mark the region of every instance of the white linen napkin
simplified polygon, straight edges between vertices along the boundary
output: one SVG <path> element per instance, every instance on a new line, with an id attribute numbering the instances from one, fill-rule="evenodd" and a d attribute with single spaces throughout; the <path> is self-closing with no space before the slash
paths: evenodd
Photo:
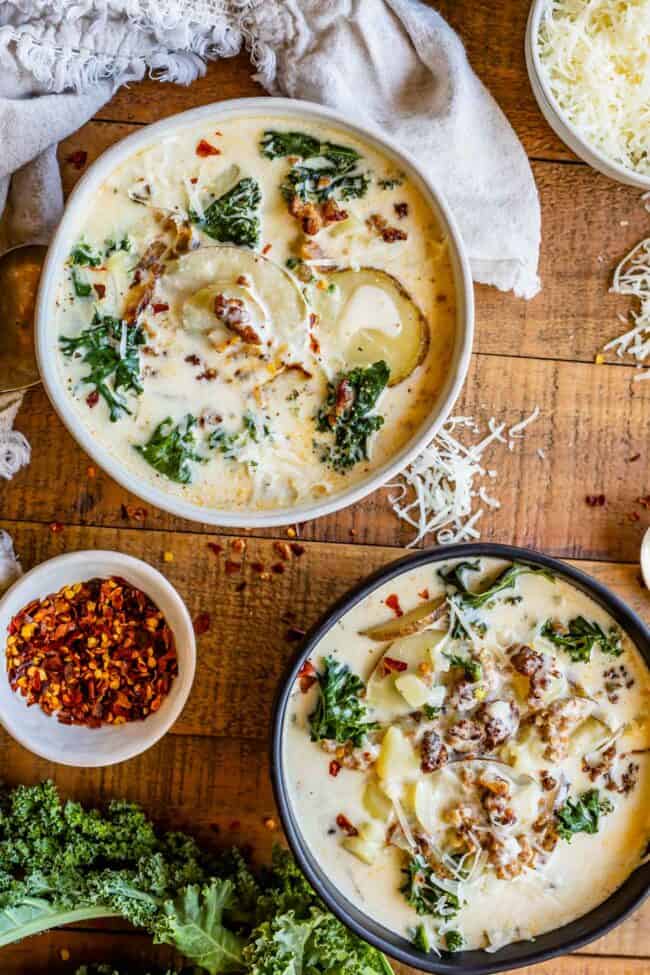
<path id="1" fill-rule="evenodd" d="M 0 226 L 0 252 L 16 243 L 46 239 L 60 216 L 62 199 L 53 146 L 92 116 L 118 86 L 148 73 L 162 80 L 188 84 L 205 70 L 205 61 L 236 54 L 245 44 L 262 85 L 271 93 L 326 103 L 356 120 L 386 132 L 412 152 L 446 196 L 461 230 L 475 280 L 529 299 L 539 291 L 540 206 L 532 173 L 523 148 L 499 107 L 471 69 L 458 36 L 435 11 L 417 0 L 58 0 L 7 0 L 0 4 L 0 210 L 8 200 Z M 0 455 L 5 448 L 0 432 Z"/>

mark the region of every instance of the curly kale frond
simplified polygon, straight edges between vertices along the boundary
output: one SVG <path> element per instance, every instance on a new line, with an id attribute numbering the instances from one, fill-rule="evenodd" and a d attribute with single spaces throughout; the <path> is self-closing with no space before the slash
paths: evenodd
<path id="1" fill-rule="evenodd" d="M 329 383 L 326 401 L 317 414 L 316 423 L 319 432 L 327 432 L 333 436 L 334 443 L 321 448 L 321 461 L 344 473 L 360 461 L 368 459 L 368 444 L 370 436 L 384 425 L 383 415 L 372 412 L 389 379 L 390 370 L 382 359 L 370 366 L 356 368 L 341 376 L 333 383 Z"/>
<path id="2" fill-rule="evenodd" d="M 170 417 L 165 418 L 155 429 L 150 438 L 145 444 L 135 445 L 135 448 L 153 468 L 171 480 L 183 484 L 190 483 L 192 479 L 191 462 L 205 462 L 205 458 L 196 451 L 196 443 L 193 430 L 196 424 L 196 419 L 188 413 L 177 425 Z"/>
<path id="3" fill-rule="evenodd" d="M 436 875 L 432 868 L 424 858 L 419 855 L 415 855 L 410 858 L 406 867 L 403 871 L 406 880 L 400 889 L 407 901 L 416 911 L 418 915 L 431 915 L 438 919 L 448 919 L 453 917 L 460 911 L 461 905 L 459 898 L 454 894 L 444 890 L 436 884 Z"/>
<path id="4" fill-rule="evenodd" d="M 59 342 L 63 355 L 69 358 L 80 354 L 82 362 L 91 368 L 81 381 L 93 386 L 97 394 L 104 399 L 108 407 L 111 421 L 115 422 L 123 413 L 130 414 L 126 401 L 120 394 L 121 389 L 139 396 L 143 389 L 140 377 L 140 348 L 146 341 L 143 329 L 138 325 L 129 326 L 119 319 L 108 315 L 101 316 L 96 311 L 91 325 L 76 336 L 59 336 Z"/>
<path id="5" fill-rule="evenodd" d="M 69 263 L 73 265 L 80 266 L 100 267 L 102 260 L 101 255 L 86 241 L 80 240 L 75 246 L 71 252 L 69 258 Z"/>
<path id="6" fill-rule="evenodd" d="M 546 620 L 540 634 L 556 646 L 566 652 L 574 662 L 586 662 L 590 660 L 592 651 L 598 646 L 605 655 L 620 656 L 623 651 L 621 632 L 616 626 L 612 626 L 607 634 L 597 622 L 585 620 L 581 615 L 569 621 L 567 628 L 559 627 L 550 620 Z"/>
<path id="7" fill-rule="evenodd" d="M 238 181 L 233 187 L 213 201 L 204 211 L 202 218 L 193 210 L 189 211 L 190 220 L 195 223 L 211 238 L 221 243 L 227 243 L 254 248 L 258 246 L 261 232 L 260 209 L 262 197 L 259 185 L 255 179 L 247 177 Z"/>
<path id="8" fill-rule="evenodd" d="M 191 837 L 178 833 L 158 834 L 139 806 L 126 802 L 113 802 L 104 813 L 73 802 L 62 802 L 51 781 L 39 785 L 0 791 L 0 947 L 49 928 L 105 916 L 119 916 L 150 933 L 155 943 L 168 944 L 185 957 L 189 964 L 211 975 L 225 975 L 249 969 L 251 975 L 275 975 L 303 972 L 313 975 L 391 975 L 386 958 L 346 930 L 326 909 L 285 850 L 275 851 L 271 867 L 255 877 L 237 850 L 217 857 L 200 849 Z M 110 966 L 90 966 L 79 971 L 85 975 L 121 975 Z"/>
<path id="9" fill-rule="evenodd" d="M 613 805 L 610 800 L 600 798 L 599 789 L 592 789 L 575 798 L 569 797 L 561 807 L 556 811 L 557 831 L 560 837 L 570 842 L 573 835 L 583 832 L 590 834 L 598 833 L 600 816 L 608 814 L 613 811 Z"/>
<path id="10" fill-rule="evenodd" d="M 378 725 L 367 720 L 368 709 L 361 695 L 365 690 L 365 685 L 359 677 L 351 672 L 348 666 L 329 656 L 323 660 L 323 670 L 317 674 L 320 692 L 315 710 L 309 717 L 312 740 L 333 740 L 343 743 L 350 742 L 356 747 L 363 745 L 368 733 L 377 729 Z"/>

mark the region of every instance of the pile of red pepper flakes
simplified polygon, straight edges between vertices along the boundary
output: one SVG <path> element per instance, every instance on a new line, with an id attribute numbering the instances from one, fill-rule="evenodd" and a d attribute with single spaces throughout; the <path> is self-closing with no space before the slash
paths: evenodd
<path id="1" fill-rule="evenodd" d="M 6 651 L 7 669 L 11 689 L 26 698 L 28 705 L 38 704 L 47 715 L 55 714 L 60 722 L 97 728 L 104 723 L 115 725 L 144 718 L 159 709 L 179 669 L 173 635 L 163 615 L 145 593 L 118 577 L 95 579 L 63 587 L 59 592 L 29 603 L 10 621 Z"/>

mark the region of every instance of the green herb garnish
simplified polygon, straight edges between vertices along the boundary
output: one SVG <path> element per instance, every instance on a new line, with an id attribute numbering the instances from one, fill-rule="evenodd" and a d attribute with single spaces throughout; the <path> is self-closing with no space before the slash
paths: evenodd
<path id="1" fill-rule="evenodd" d="M 126 235 L 118 241 L 111 238 L 106 239 L 104 243 L 105 245 L 105 256 L 108 257 L 117 251 L 130 252 L 132 247 L 132 240 Z"/>
<path id="2" fill-rule="evenodd" d="M 499 574 L 485 589 L 478 592 L 472 591 L 467 588 L 465 582 L 466 574 L 469 569 L 473 570 L 471 563 L 463 563 L 464 572 L 450 572 L 446 581 L 462 591 L 461 605 L 475 609 L 483 607 L 501 592 L 513 588 L 518 577 L 525 574 L 540 575 L 554 582 L 555 578 L 550 571 L 544 568 L 535 568 L 531 566 L 515 562 Z"/>
<path id="3" fill-rule="evenodd" d="M 427 930 L 424 924 L 419 924 L 415 929 L 412 940 L 413 945 L 421 951 L 427 954 L 431 949 L 431 941 Z"/>
<path id="4" fill-rule="evenodd" d="M 432 868 L 422 856 L 417 854 L 409 858 L 407 866 L 403 871 L 407 879 L 400 889 L 407 901 L 416 911 L 420 915 L 428 914 L 439 919 L 444 919 L 453 917 L 460 911 L 461 905 L 459 897 L 444 890 L 436 884 L 436 875 Z"/>
<path id="5" fill-rule="evenodd" d="M 96 267 L 100 266 L 102 262 L 101 255 L 94 250 L 91 245 L 84 241 L 80 241 L 72 250 L 69 258 L 69 262 L 74 265 Z"/>
<path id="6" fill-rule="evenodd" d="M 380 429 L 385 421 L 382 415 L 371 412 L 388 381 L 390 368 L 381 360 L 368 367 L 359 367 L 341 376 L 333 383 L 329 383 L 326 401 L 317 414 L 317 430 L 330 433 L 334 436 L 334 444 L 322 450 L 321 460 L 340 472 L 344 472 L 360 461 L 368 459 L 368 441 L 371 434 Z"/>
<path id="7" fill-rule="evenodd" d="M 464 943 L 464 938 L 461 932 L 457 930 L 450 930 L 445 933 L 445 940 L 446 950 L 450 952 L 456 952 L 462 950 Z"/>
<path id="8" fill-rule="evenodd" d="M 90 367 L 89 373 L 82 378 L 83 383 L 91 384 L 108 405 L 111 422 L 115 422 L 123 413 L 130 414 L 124 398 L 118 394 L 120 390 L 141 394 L 139 348 L 146 343 L 142 326 L 130 326 L 113 316 L 101 316 L 96 312 L 90 326 L 77 336 L 60 336 L 59 341 L 62 352 L 67 358 L 79 353 L 82 357 L 82 361 Z"/>
<path id="9" fill-rule="evenodd" d="M 599 647 L 603 653 L 614 656 L 619 656 L 623 651 L 621 634 L 617 627 L 613 626 L 607 635 L 598 623 L 586 620 L 583 616 L 579 616 L 569 621 L 566 630 L 557 630 L 551 620 L 547 620 L 541 630 L 541 635 L 566 652 L 574 662 L 589 662 L 593 648 Z"/>
<path id="10" fill-rule="evenodd" d="M 269 437 L 271 433 L 269 426 L 265 423 L 260 424 L 252 413 L 248 412 L 242 416 L 243 428 L 235 432 L 228 432 L 221 425 L 212 431 L 208 439 L 209 446 L 220 451 L 228 460 L 239 460 L 242 451 L 250 442 L 259 443 L 260 436 Z"/>
<path id="11" fill-rule="evenodd" d="M 480 662 L 467 657 L 463 657 L 459 655 L 450 654 L 443 651 L 443 655 L 449 660 L 451 667 L 454 667 L 463 669 L 467 677 L 472 683 L 476 683 L 482 680 L 483 676 L 482 666 Z"/>
<path id="12" fill-rule="evenodd" d="M 579 833 L 594 834 L 598 832 L 600 815 L 605 815 L 612 812 L 614 807 L 609 799 L 600 799 L 599 789 L 592 789 L 575 798 L 569 798 L 555 813 L 557 821 L 557 831 L 560 837 L 570 842 L 573 835 Z"/>
<path id="13" fill-rule="evenodd" d="M 397 187 L 402 185 L 404 181 L 403 177 L 399 177 L 383 178 L 379 178 L 378 183 L 379 187 L 384 190 L 391 190 Z"/>
<path id="14" fill-rule="evenodd" d="M 467 561 L 462 561 L 447 569 L 442 569 L 438 570 L 439 577 L 447 584 L 465 593 L 472 593 L 468 586 L 467 575 L 481 571 L 481 565 L 480 558 L 473 562 Z"/>
<path id="15" fill-rule="evenodd" d="M 202 229 L 208 236 L 222 243 L 227 243 L 254 248 L 260 243 L 260 216 L 261 192 L 259 185 L 255 179 L 247 177 L 238 181 L 232 188 L 212 202 L 205 210 L 202 218 L 193 210 L 189 211 L 190 219 Z"/>
<path id="16" fill-rule="evenodd" d="M 74 290 L 76 297 L 88 297 L 91 293 L 91 284 L 80 279 L 74 266 L 71 271 L 71 276 Z"/>
<path id="17" fill-rule="evenodd" d="M 432 720 L 440 715 L 442 711 L 441 707 L 434 706 L 426 704 L 422 707 L 422 711 L 424 715 L 428 720 Z"/>
<path id="18" fill-rule="evenodd" d="M 364 742 L 368 733 L 377 729 L 378 725 L 367 720 L 368 711 L 367 706 L 361 695 L 365 690 L 365 685 L 359 677 L 351 672 L 348 666 L 329 656 L 323 660 L 323 670 L 318 673 L 320 692 L 316 707 L 309 717 L 312 740 L 333 740 L 343 743 L 351 742 L 355 747 L 360 747 Z"/>
<path id="19" fill-rule="evenodd" d="M 300 161 L 294 164 L 281 187 L 282 194 L 290 201 L 296 195 L 303 201 L 321 203 L 331 198 L 347 200 L 363 196 L 366 192 L 370 181 L 367 175 L 355 169 L 362 156 L 353 148 L 327 141 L 323 142 L 305 133 L 297 132 L 282 132 L 267 130 L 260 143 L 260 151 L 269 159 L 291 156 L 300 157 Z"/>
<path id="20" fill-rule="evenodd" d="M 135 448 L 153 468 L 171 480 L 181 484 L 190 483 L 192 479 L 191 462 L 205 462 L 207 459 L 197 453 L 193 430 L 197 420 L 189 414 L 177 424 L 168 416 L 157 426 L 148 442 L 142 445 L 136 445 Z"/>

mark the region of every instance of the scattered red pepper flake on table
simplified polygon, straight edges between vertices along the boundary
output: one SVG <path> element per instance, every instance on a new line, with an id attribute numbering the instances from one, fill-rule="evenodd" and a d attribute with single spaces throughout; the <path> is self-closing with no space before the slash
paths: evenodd
<path id="1" fill-rule="evenodd" d="M 201 139 L 196 147 L 196 154 L 200 157 L 207 157 L 221 154 L 221 150 L 214 146 L 205 139 Z"/>
<path id="2" fill-rule="evenodd" d="M 645 496 L 641 496 L 637 498 L 637 503 L 641 505 L 642 507 L 646 509 L 650 508 L 650 494 Z"/>
<path id="3" fill-rule="evenodd" d="M 628 513 L 628 518 L 630 522 L 636 522 L 640 520 L 640 516 L 637 511 L 633 511 Z"/>
<path id="4" fill-rule="evenodd" d="M 232 551 L 240 554 L 244 552 L 246 548 L 247 543 L 245 539 L 239 538 L 235 538 L 230 543 Z"/>
<path id="5" fill-rule="evenodd" d="M 49 527 L 50 532 L 53 534 L 57 534 L 63 532 L 64 528 L 63 524 L 59 522 L 52 522 Z"/>
<path id="6" fill-rule="evenodd" d="M 241 563 L 231 560 L 225 560 L 225 569 L 226 575 L 232 575 L 240 572 L 241 568 Z"/>
<path id="7" fill-rule="evenodd" d="M 296 642 L 303 639 L 306 634 L 305 630 L 296 626 L 292 626 L 288 629 L 286 638 L 290 642 Z"/>
<path id="8" fill-rule="evenodd" d="M 206 612 L 197 614 L 193 621 L 193 625 L 195 633 L 198 636 L 208 632 L 211 626 L 211 616 Z"/>
<path id="9" fill-rule="evenodd" d="M 65 162 L 71 164 L 75 169 L 80 170 L 84 167 L 87 161 L 88 153 L 84 150 L 76 150 L 65 156 Z"/>
<path id="10" fill-rule="evenodd" d="M 336 823 L 338 827 L 350 837 L 358 835 L 358 830 L 352 824 L 345 815 L 341 813 L 336 818 Z"/>
<path id="11" fill-rule="evenodd" d="M 250 565 L 253 571 L 259 574 L 263 573 L 265 569 L 264 563 L 260 561 L 253 561 Z"/>
<path id="12" fill-rule="evenodd" d="M 299 543 L 293 542 L 290 545 L 291 552 L 297 557 L 302 556 L 305 552 L 305 546 Z"/>
<path id="13" fill-rule="evenodd" d="M 403 611 L 400 604 L 398 594 L 393 593 L 386 597 L 385 602 L 386 606 L 392 610 L 398 618 L 403 615 Z"/>
<path id="14" fill-rule="evenodd" d="M 285 564 L 282 562 L 275 562 L 271 567 L 271 571 L 276 574 L 283 574 L 285 571 Z"/>
<path id="15" fill-rule="evenodd" d="M 216 556 L 220 554 L 223 550 L 223 546 L 218 543 L 214 542 L 208 542 L 207 545 L 208 549 Z"/>
<path id="16" fill-rule="evenodd" d="M 599 495 L 586 495 L 585 500 L 586 504 L 591 507 L 595 507 L 597 506 L 602 507 L 605 503 L 606 499 L 604 493 Z"/>
<path id="17" fill-rule="evenodd" d="M 638 461 L 640 458 L 640 453 L 637 453 L 628 458 L 628 462 L 630 463 Z"/>
<path id="18" fill-rule="evenodd" d="M 273 548 L 278 554 L 282 560 L 286 561 L 290 560 L 291 556 L 291 548 L 289 543 L 280 540 L 276 540 L 273 544 Z"/>
<path id="19" fill-rule="evenodd" d="M 97 578 L 63 587 L 57 592 L 28 604 L 10 621 L 6 649 L 6 661 L 10 687 L 26 698 L 28 705 L 38 704 L 47 715 L 56 715 L 61 723 L 98 727 L 104 723 L 117 724 L 143 719 L 160 708 L 178 671 L 177 655 L 172 632 L 162 614 L 146 594 L 119 577 Z"/>

